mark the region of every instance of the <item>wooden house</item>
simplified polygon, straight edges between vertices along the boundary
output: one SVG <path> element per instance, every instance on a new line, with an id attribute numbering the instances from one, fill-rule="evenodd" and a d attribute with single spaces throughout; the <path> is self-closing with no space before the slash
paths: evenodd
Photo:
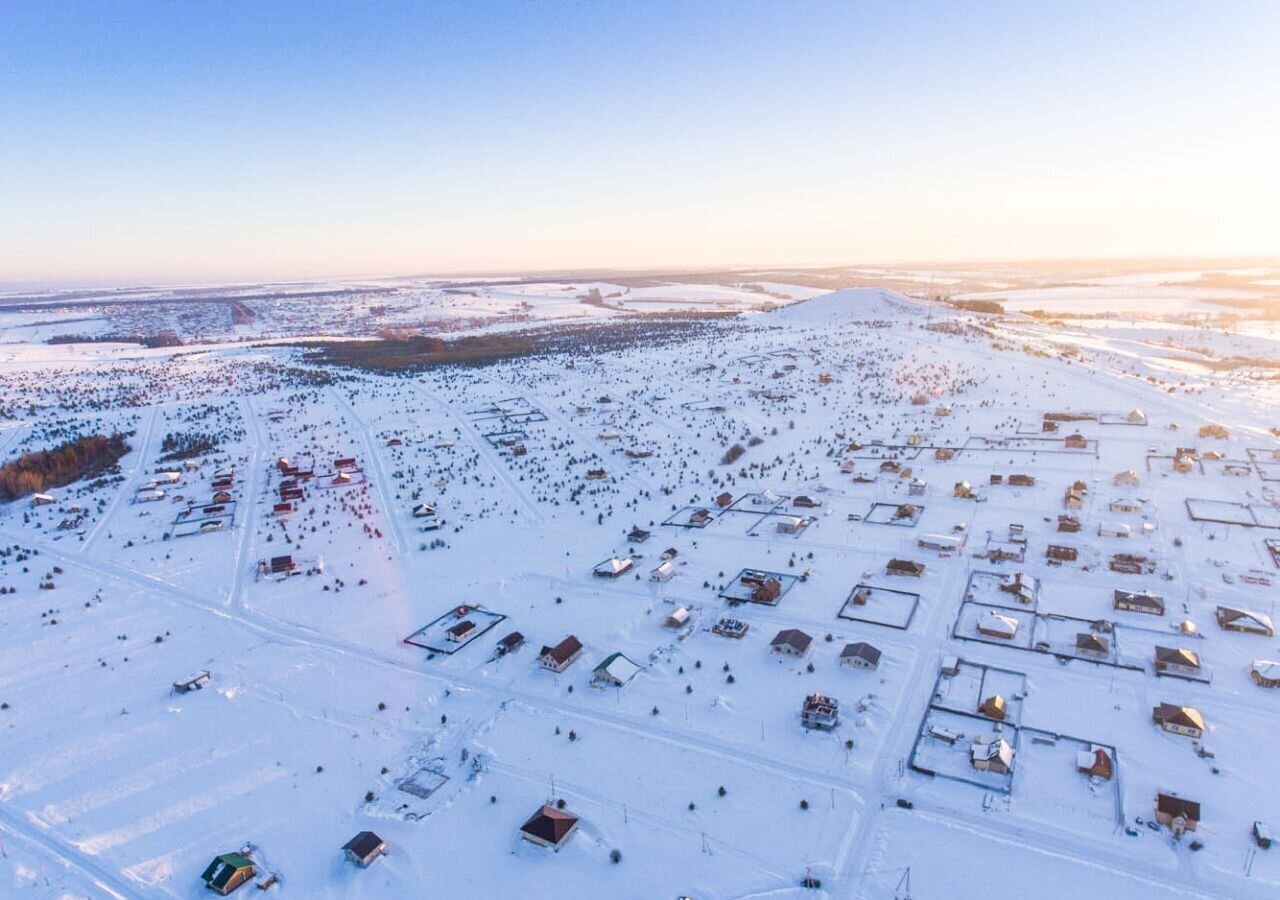
<path id="1" fill-rule="evenodd" d="M 1171 674 L 1195 676 L 1200 675 L 1201 669 L 1199 657 L 1195 652 L 1181 648 L 1172 648 L 1158 646 L 1154 647 L 1154 663 L 1155 671 L 1159 674 Z"/>
<path id="2" fill-rule="evenodd" d="M 224 896 L 231 893 L 255 875 L 256 868 L 252 860 L 242 853 L 227 853 L 217 857 L 210 863 L 201 876 L 207 887 Z"/>
<path id="3" fill-rule="evenodd" d="M 879 649 L 865 642 L 847 643 L 841 652 L 839 662 L 841 666 L 869 670 L 877 670 L 882 654 Z"/>
<path id="4" fill-rule="evenodd" d="M 1113 608 L 1117 610 L 1130 611 L 1158 616 L 1165 615 L 1165 604 L 1163 598 L 1146 592 L 1133 592 L 1116 589 L 1113 593 Z"/>

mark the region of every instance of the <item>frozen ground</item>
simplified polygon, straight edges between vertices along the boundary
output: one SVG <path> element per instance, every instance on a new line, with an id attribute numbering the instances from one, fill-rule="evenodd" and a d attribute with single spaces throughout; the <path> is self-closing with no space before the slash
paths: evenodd
<path id="1" fill-rule="evenodd" d="M 1249 679 L 1253 660 L 1280 658 L 1276 638 L 1220 631 L 1213 616 L 1219 604 L 1274 615 L 1278 568 L 1264 542 L 1280 529 L 1191 520 L 1190 511 L 1276 522 L 1280 452 L 1270 324 L 1072 318 L 1067 324 L 969 314 L 876 287 L 827 293 L 761 273 L 734 283 L 367 282 L 394 293 L 349 295 L 351 334 L 450 319 L 448 330 L 510 329 L 540 318 L 632 320 L 634 312 L 744 311 L 672 338 L 400 375 L 321 367 L 294 347 L 235 339 L 338 329 L 344 300 L 273 287 L 250 325 L 215 324 L 225 300 L 198 309 L 179 349 L 112 343 L 47 344 L 45 311 L 0 317 L 0 450 L 6 460 L 84 433 L 126 431 L 132 450 L 106 478 L 55 488 L 51 505 L 18 499 L 0 509 L 0 895 L 20 897 L 208 897 L 199 875 L 215 855 L 249 846 L 271 897 L 554 896 L 676 898 L 986 898 L 999 889 L 1046 897 L 1274 897 L 1280 888 L 1280 858 L 1251 840 L 1255 820 L 1280 828 L 1280 795 L 1267 747 L 1280 697 Z M 562 801 L 582 822 L 559 853 L 520 840 L 518 827 L 544 803 Z M 1175 792 L 1204 806 L 1193 835 L 1149 828 L 1157 792 Z M 972 769 L 970 738 L 1003 734 L 1016 749 L 1011 778 Z M 441 652 L 403 642 L 430 622 L 435 643 L 466 607 L 487 632 Z M 1208 729 L 1200 740 L 1159 731 L 1150 716 L 1160 702 L 1198 708 Z M 1197 681 L 1155 674 L 1155 646 L 1193 649 L 1207 676 Z M 345 862 L 339 848 L 360 830 L 377 831 L 390 851 L 365 871 Z M 777 603 L 736 602 L 744 570 L 788 575 Z M 800 706 L 814 692 L 840 701 L 835 730 L 804 730 Z M 1011 274 L 922 270 L 884 274 L 923 284 L 998 282 Z M 993 603 L 1020 624 L 1012 640 L 978 634 L 974 603 Z M 1095 781 L 1075 768 L 1079 748 L 1112 747 L 1116 777 Z M 562 673 L 540 667 L 538 649 L 574 634 L 584 650 Z M 592 669 L 618 651 L 642 668 L 625 686 L 596 684 Z M 1115 589 L 1162 595 L 1163 617 L 1112 609 Z M 158 328 L 172 314 L 151 309 L 64 333 L 115 334 L 120 320 Z M 1039 579 L 1037 603 L 1024 606 L 994 585 L 1019 573 Z M 1075 657 L 1076 633 L 1108 635 L 1115 650 L 1099 660 Z M 840 665 L 842 648 L 863 641 L 881 651 L 877 669 Z M 813 639 L 799 657 L 771 652 L 773 636 L 793 628 Z M 924 535 L 965 536 L 959 552 L 920 546 Z M 1087 288 L 1127 297 L 1132 280 L 1101 277 Z M 187 459 L 169 456 L 176 436 L 208 439 Z M 1021 562 L 976 558 L 992 547 L 1026 547 Z M 993 693 L 1008 702 L 1002 724 L 976 710 Z M 1138 575 L 1111 569 L 1120 553 L 1146 558 Z M 204 689 L 174 694 L 172 683 L 207 670 Z M 1064 491 L 1078 480 L 1087 488 L 1078 510 L 1064 508 Z M 883 589 L 862 606 L 845 606 L 857 584 Z M 617 579 L 592 574 L 613 557 L 632 565 Z M 715 633 L 722 617 L 750 626 L 740 639 Z M 1072 546 L 1076 561 L 1050 564 L 1048 545 Z M 145 487 L 166 471 L 177 472 L 156 501 Z M 266 294 L 250 286 L 207 290 L 216 297 Z M 525 645 L 499 656 L 498 640 L 515 630 Z M 1198 451 L 1188 472 L 1174 470 L 1179 447 Z M 400 789 L 406 778 L 433 786 L 426 798 Z M 938 679 L 950 656 L 963 658 L 959 675 Z M 923 563 L 920 574 L 895 574 L 896 560 Z M 1079 532 L 1058 531 L 1060 513 L 1078 517 Z M 1122 522 L 1129 538 L 1099 533 Z M 952 744 L 928 727 L 964 734 Z"/>

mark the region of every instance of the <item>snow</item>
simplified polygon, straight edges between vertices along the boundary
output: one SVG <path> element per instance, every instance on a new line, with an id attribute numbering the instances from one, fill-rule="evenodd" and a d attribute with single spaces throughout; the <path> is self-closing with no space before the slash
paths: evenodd
<path id="1" fill-rule="evenodd" d="M 324 332 L 346 319 L 362 334 L 384 296 L 389 320 L 483 332 L 595 317 L 631 324 L 634 310 L 734 310 L 675 339 L 396 376 L 319 368 L 293 347 L 242 340 L 226 322 L 182 349 L 113 344 L 48 345 L 29 312 L 0 315 L 0 450 L 6 459 L 96 430 L 131 432 L 117 473 L 53 489 L 54 504 L 0 506 L 0 841 L 0 896 L 198 898 L 209 859 L 248 846 L 280 897 L 507 896 L 516 884 L 528 896 L 863 897 L 933 896 L 1271 897 L 1280 886 L 1280 859 L 1252 845 L 1252 821 L 1279 822 L 1280 792 L 1264 752 L 1280 697 L 1250 680 L 1253 661 L 1277 658 L 1276 639 L 1219 630 L 1212 613 L 1219 604 L 1273 615 L 1277 571 L 1263 541 L 1277 532 L 1277 389 L 1269 371 L 1209 364 L 1227 354 L 1273 359 L 1277 332 L 1266 322 L 1071 319 L 1069 326 L 965 313 L 879 287 L 824 292 L 744 273 L 742 282 L 535 281 L 374 282 L 402 293 L 308 298 L 279 287 L 240 337 Z M 558 853 L 521 841 L 516 830 L 542 804 L 562 800 L 582 826 Z M 1183 839 L 1145 827 L 1160 790 L 1201 801 L 1205 820 Z M 1209 729 L 1201 742 L 1161 731 L 1150 719 L 1160 702 L 1200 709 Z M 840 725 L 830 734 L 801 728 L 801 702 L 815 692 L 840 701 Z M 341 845 L 362 829 L 378 832 L 390 851 L 364 871 L 342 860 Z M 1011 776 L 974 770 L 969 749 L 978 735 L 1013 748 Z M 1199 680 L 1155 674 L 1155 646 L 1193 650 L 1205 671 Z M 283 457 L 314 474 L 288 517 L 278 518 Z M 777 603 L 738 602 L 744 569 L 781 575 Z M 585 649 L 561 674 L 542 669 L 536 652 L 572 633 Z M 164 454 L 166 435 L 216 435 L 191 469 Z M 1165 597 L 1164 617 L 1113 610 L 1116 588 Z M 1078 479 L 1087 485 L 1077 534 L 1057 532 L 1064 490 Z M 1114 750 L 1116 778 L 1092 781 L 1076 763 L 1094 745 Z M 168 316 L 112 297 L 108 329 Z M 840 666 L 841 648 L 863 641 L 883 652 L 875 671 Z M 804 658 L 770 653 L 772 636 L 792 628 L 814 638 Z M 1079 658 L 1074 636 L 1089 631 L 1109 639 L 1106 658 Z M 209 514 L 216 471 L 234 469 L 231 502 Z M 998 616 L 1018 623 L 1012 640 L 979 636 L 976 622 Z M 1222 452 L 1179 474 L 1171 457 L 1180 446 Z M 1122 298 L 1147 281 L 1116 276 L 1087 288 Z M 1039 585 L 1030 604 L 997 589 L 1018 574 Z M 593 669 L 612 654 L 620 686 L 592 686 Z M 1116 552 L 1150 559 L 1141 575 L 1111 570 Z M 1003 722 L 981 716 L 977 705 L 997 692 L 1007 701 Z M 920 578 L 888 575 L 891 558 L 924 563 Z M 593 575 L 595 565 L 616 558 L 635 562 L 618 578 Z M 736 640 L 710 630 L 724 616 L 751 626 Z M 1047 544 L 1077 547 L 1076 563 L 1050 564 Z M 171 684 L 206 669 L 210 683 L 182 695 Z M 465 617 L 478 633 L 451 643 L 446 629 Z M 1045 433 L 1045 412 L 1087 416 Z M 1022 561 L 985 559 L 989 547 L 1012 552 L 1026 539 Z M 883 272 L 943 284 L 946 271 Z M 516 630 L 525 645 L 500 656 L 496 642 Z M 1231 429 L 1225 441 L 1196 436 L 1211 421 Z M 433 507 L 442 527 L 423 532 L 420 504 Z M 1035 475 L 1035 485 L 990 484 L 1015 472 Z M 161 477 L 165 496 L 148 502 L 138 490 Z M 289 555 L 297 573 L 271 572 L 271 558 Z M 674 547 L 669 580 L 648 577 Z M 212 533 L 182 526 L 208 517 L 224 523 Z M 614 310 L 579 302 L 594 287 Z M 777 523 L 804 516 L 800 533 L 779 533 Z M 872 588 L 867 604 L 849 605 L 855 585 Z M 704 527 L 685 527 L 695 509 L 711 510 Z M 978 500 L 953 496 L 959 481 L 974 485 Z M 945 658 L 960 658 L 957 675 L 938 677 Z M 1138 485 L 1114 485 L 1115 473 L 1133 469 Z M 1062 445 L 1077 430 L 1086 448 Z"/>

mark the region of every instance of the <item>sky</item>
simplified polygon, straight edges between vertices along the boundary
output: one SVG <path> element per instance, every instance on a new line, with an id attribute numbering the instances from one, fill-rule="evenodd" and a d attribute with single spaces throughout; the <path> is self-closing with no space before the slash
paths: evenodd
<path id="1" fill-rule="evenodd" d="M 83 2 L 0 0 L 0 283 L 139 283 L 564 269 L 805 265 L 1087 257 L 1280 255 L 1280 2 L 813 2 L 341 2 Z"/>

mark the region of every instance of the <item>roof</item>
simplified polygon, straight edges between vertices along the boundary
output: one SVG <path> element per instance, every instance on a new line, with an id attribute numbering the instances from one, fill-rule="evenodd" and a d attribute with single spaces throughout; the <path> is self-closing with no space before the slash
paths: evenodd
<path id="1" fill-rule="evenodd" d="M 240 853 L 228 853 L 217 856 L 204 871 L 201 877 L 208 884 L 217 888 L 223 888 L 237 871 L 244 868 L 253 868 L 254 864 L 252 860 Z"/>
<path id="2" fill-rule="evenodd" d="M 971 759 L 976 760 L 993 760 L 997 759 L 1007 767 L 1012 767 L 1014 751 L 1011 745 L 1002 738 L 989 742 L 975 741 L 971 746 Z"/>
<path id="3" fill-rule="evenodd" d="M 1156 803 L 1157 811 L 1174 817 L 1181 817 L 1193 821 L 1200 821 L 1200 803 L 1164 793 L 1158 793 Z"/>
<path id="4" fill-rule="evenodd" d="M 552 844 L 557 844 L 564 840 L 579 821 L 578 817 L 570 813 L 551 806 L 544 806 L 521 826 L 522 833 Z"/>
<path id="5" fill-rule="evenodd" d="M 848 643 L 841 652 L 841 659 L 852 658 L 861 658 L 872 664 L 877 664 L 882 654 L 880 650 L 873 646 L 865 642 Z"/>
<path id="6" fill-rule="evenodd" d="M 798 650 L 803 650 L 808 648 L 812 641 L 811 636 L 798 629 L 786 629 L 779 632 L 771 642 L 771 647 L 790 646 Z"/>
<path id="7" fill-rule="evenodd" d="M 582 649 L 582 643 L 573 635 L 569 635 L 554 647 L 543 646 L 540 656 L 548 656 L 558 663 L 564 663 Z"/>
<path id="8" fill-rule="evenodd" d="M 361 831 L 346 843 L 343 847 L 343 851 L 349 851 L 359 858 L 366 858 L 384 847 L 385 843 L 377 834 L 370 831 Z"/>
<path id="9" fill-rule="evenodd" d="M 1170 648 L 1158 646 L 1154 648 L 1156 662 L 1199 668 L 1200 664 L 1198 656 L 1195 652 L 1180 648 Z"/>
<path id="10" fill-rule="evenodd" d="M 595 667 L 594 671 L 595 675 L 620 685 L 628 683 L 643 667 L 631 660 L 619 651 L 611 654 Z"/>
<path id="11" fill-rule="evenodd" d="M 983 629 L 1012 635 L 1016 633 L 1019 624 L 1017 619 L 997 613 L 995 610 L 989 610 L 982 618 L 978 626 Z"/>
<path id="12" fill-rule="evenodd" d="M 1190 727 L 1202 731 L 1206 728 L 1201 713 L 1195 708 L 1162 703 L 1153 710 L 1153 718 L 1162 724 L 1170 723 L 1184 727 Z"/>

